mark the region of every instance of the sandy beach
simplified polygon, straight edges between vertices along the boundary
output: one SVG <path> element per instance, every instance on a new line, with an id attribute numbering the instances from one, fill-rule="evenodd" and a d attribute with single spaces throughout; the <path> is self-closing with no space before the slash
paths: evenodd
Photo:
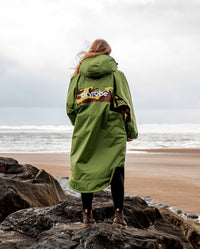
<path id="1" fill-rule="evenodd" d="M 126 161 L 125 165 L 126 169 L 125 178 L 125 192 L 131 194 L 143 197 L 149 194 L 156 203 L 162 203 L 170 205 L 175 209 L 180 209 L 184 212 L 192 212 L 200 214 L 200 149 L 157 149 L 155 150 L 138 150 L 133 154 L 128 153 L 126 157 Z M 52 154 L 48 153 L 1 153 L 0 157 L 12 157 L 22 164 L 31 164 L 41 169 L 44 169 L 55 177 L 62 177 L 70 175 L 70 163 L 69 154 L 62 154 L 56 153 Z"/>

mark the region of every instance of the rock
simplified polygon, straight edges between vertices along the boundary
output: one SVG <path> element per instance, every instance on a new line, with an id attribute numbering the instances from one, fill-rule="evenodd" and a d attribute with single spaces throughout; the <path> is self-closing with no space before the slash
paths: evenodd
<path id="1" fill-rule="evenodd" d="M 148 202 L 152 201 L 151 196 L 149 195 L 147 195 L 143 197 L 144 200 Z"/>
<path id="2" fill-rule="evenodd" d="M 169 208 L 170 206 L 166 204 L 162 206 L 164 207 L 162 208 Z"/>
<path id="3" fill-rule="evenodd" d="M 114 211 L 110 193 L 102 191 L 94 194 L 93 211 L 97 224 L 88 228 L 83 228 L 80 222 L 82 219 L 82 214 L 81 199 L 73 196 L 68 196 L 67 200 L 61 202 L 55 206 L 51 207 L 23 209 L 9 215 L 0 225 L 0 249 L 23 249 L 27 248 L 34 249 L 42 249 L 46 248 L 51 249 L 84 249 L 94 249 L 113 248 L 120 249 L 124 248 L 151 249 L 193 249 L 183 234 L 182 230 L 172 224 L 164 218 L 162 216 L 158 209 L 149 207 L 145 201 L 137 197 L 126 196 L 124 206 L 125 218 L 128 224 L 128 229 L 122 229 L 114 228 L 111 224 L 113 220 Z"/>
<path id="4" fill-rule="evenodd" d="M 112 227 L 114 213 L 113 206 L 111 199 L 111 193 L 104 191 L 94 193 L 93 208 L 93 214 L 97 223 L 93 227 L 83 228 L 82 223 L 82 207 L 81 198 L 68 195 L 67 198 L 57 181 L 43 170 L 39 170 L 31 165 L 19 165 L 17 161 L 12 159 L 1 159 L 0 162 L 1 175 L 0 180 L 1 187 L 0 208 L 1 221 L 0 226 L 0 249 L 76 249 L 89 249 L 122 248 L 129 249 L 133 248 L 142 249 L 200 249 L 200 224 L 192 220 L 185 220 L 168 210 L 163 208 L 150 207 L 144 200 L 136 196 L 125 195 L 124 210 L 125 219 L 128 225 L 128 229 L 120 229 Z"/>
<path id="5" fill-rule="evenodd" d="M 20 209 L 31 207 L 40 207 L 56 205 L 61 201 L 67 199 L 66 193 L 62 189 L 57 181 L 53 177 L 43 170 L 40 170 L 30 165 L 19 165 L 17 161 L 11 158 L 0 158 L 0 172 L 3 173 L 0 177 L 1 194 L 0 197 L 0 223 L 7 216 L 12 213 Z"/>
<path id="6" fill-rule="evenodd" d="M 189 213 L 187 216 L 187 218 L 194 219 L 198 219 L 198 215 L 193 213 Z"/>
<path id="7" fill-rule="evenodd" d="M 174 226 L 182 231 L 186 239 L 186 240 L 190 242 L 194 249 L 199 249 L 200 247 L 200 223 L 190 220 L 184 219 L 170 211 L 166 209 L 162 208 L 159 209 L 159 210 L 162 216 L 165 220 L 169 222 Z"/>
<path id="8" fill-rule="evenodd" d="M 151 203 L 148 203 L 150 207 L 156 207 L 158 205 L 154 202 L 149 202 Z"/>
<path id="9" fill-rule="evenodd" d="M 7 172 L 11 167 L 15 168 L 13 167 L 17 168 L 18 164 L 18 163 L 15 159 L 9 158 L 0 157 L 0 173 L 7 173 Z M 19 167 L 20 169 L 20 166 Z"/>
<path id="10" fill-rule="evenodd" d="M 182 214 L 182 211 L 179 209 L 178 209 L 174 211 L 176 214 Z"/>

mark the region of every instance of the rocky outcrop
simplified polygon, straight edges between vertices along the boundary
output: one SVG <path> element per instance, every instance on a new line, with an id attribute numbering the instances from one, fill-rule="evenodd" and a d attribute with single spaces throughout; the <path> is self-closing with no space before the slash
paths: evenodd
<path id="1" fill-rule="evenodd" d="M 182 231 L 186 239 L 190 242 L 194 249 L 199 249 L 200 247 L 200 223 L 188 219 L 184 219 L 177 215 L 173 213 L 166 209 L 162 208 L 160 210 L 162 217 L 168 221 L 176 227 Z"/>
<path id="2" fill-rule="evenodd" d="M 20 165 L 16 160 L 9 158 L 0 158 L 0 184 L 1 188 L 0 201 L 0 222 L 8 215 L 20 209 L 31 207 L 42 207 L 56 205 L 61 201 L 67 199 L 66 193 L 62 189 L 57 181 L 53 177 L 43 170 L 39 170 L 31 165 Z"/>
<path id="3" fill-rule="evenodd" d="M 51 249 L 84 249 L 122 248 L 153 249 L 190 249 L 194 248 L 185 237 L 181 229 L 167 221 L 161 214 L 157 208 L 150 208 L 143 200 L 138 197 L 125 197 L 125 218 L 128 224 L 128 229 L 120 229 L 112 227 L 113 213 L 113 208 L 110 193 L 102 191 L 94 195 L 93 213 L 97 222 L 94 226 L 87 228 L 83 228 L 81 223 L 82 215 L 80 198 L 69 196 L 66 201 L 62 201 L 57 205 L 53 207 L 37 208 L 31 208 L 20 210 L 8 216 L 0 225 L 0 249 L 23 249 L 27 248 L 34 249 L 42 249 L 46 248 Z"/>
<path id="4" fill-rule="evenodd" d="M 67 199 L 65 194 L 62 190 L 58 182 L 44 171 L 40 171 L 35 167 L 28 165 L 19 165 L 16 160 L 8 159 L 0 159 L 0 170 L 2 173 L 0 180 L 3 187 L 3 194 L 0 198 L 0 208 L 2 216 L 2 221 L 0 224 L 0 249 L 96 249 L 157 249 L 199 249 L 199 239 L 200 233 L 198 223 L 196 224 L 184 220 L 167 209 L 161 208 L 160 210 L 155 207 L 149 207 L 147 203 L 139 197 L 129 196 L 125 196 L 124 211 L 126 221 L 128 225 L 128 229 L 119 229 L 112 226 L 114 211 L 110 193 L 106 191 L 102 191 L 94 194 L 93 209 L 94 217 L 97 223 L 91 227 L 87 228 L 83 227 L 81 222 L 82 218 L 82 211 L 80 198 L 68 195 Z M 51 199 L 53 193 L 53 201 Z"/>

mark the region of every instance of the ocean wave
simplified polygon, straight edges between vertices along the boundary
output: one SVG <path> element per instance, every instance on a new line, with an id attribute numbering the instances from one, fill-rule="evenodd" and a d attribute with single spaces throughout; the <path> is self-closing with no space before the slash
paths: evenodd
<path id="1" fill-rule="evenodd" d="M 0 127 L 0 131 L 4 132 L 15 131 L 32 132 L 36 131 L 37 132 L 56 132 L 65 132 L 69 131 L 69 132 L 73 131 L 73 127 L 69 125 L 29 125 L 13 126 L 1 125 Z"/>
<path id="2" fill-rule="evenodd" d="M 185 124 L 139 124 L 138 127 L 139 133 L 164 133 L 162 134 L 171 133 L 178 133 L 176 134 L 183 133 L 200 133 L 200 124 L 191 124 L 187 123 Z M 0 132 L 7 131 L 22 131 L 27 132 L 25 131 L 32 132 L 36 131 L 39 132 L 39 131 L 46 132 L 44 131 L 51 132 L 63 132 L 68 132 L 66 131 L 72 132 L 73 130 L 73 126 L 71 125 L 26 125 L 16 126 L 0 125 Z"/>
<path id="3" fill-rule="evenodd" d="M 41 153 L 61 153 L 70 152 L 71 148 L 71 141 L 73 129 L 73 126 L 69 125 L 34 125 L 12 126 L 0 125 L 0 152 L 3 153 Z M 169 124 L 141 124 L 143 125 L 138 125 L 139 135 L 138 139 L 132 141 L 127 143 L 127 151 L 130 151 L 134 149 L 145 149 L 168 148 L 200 148 L 200 124 L 177 124 L 173 125 Z"/>
<path id="4" fill-rule="evenodd" d="M 138 125 L 138 129 L 140 133 L 177 133 L 177 134 L 182 133 L 200 133 L 200 124 L 194 124 L 186 123 L 184 124 L 142 124 Z"/>

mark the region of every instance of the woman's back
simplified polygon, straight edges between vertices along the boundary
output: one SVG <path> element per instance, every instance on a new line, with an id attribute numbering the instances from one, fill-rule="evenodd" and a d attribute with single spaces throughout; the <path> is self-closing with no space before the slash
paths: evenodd
<path id="1" fill-rule="evenodd" d="M 78 72 L 72 77 L 69 88 L 67 102 L 67 113 L 74 127 L 71 152 L 71 176 L 69 182 L 69 186 L 77 192 L 88 193 L 98 191 L 103 189 L 109 185 L 116 167 L 124 167 L 126 148 L 126 142 L 127 138 L 137 138 L 137 129 L 133 112 L 132 103 L 129 88 L 125 77 L 123 73 L 117 70 L 117 64 L 113 58 L 106 54 L 99 54 L 95 56 L 87 57 L 82 60 L 78 68 Z"/>
<path id="2" fill-rule="evenodd" d="M 69 181 L 69 186 L 74 190 L 81 193 L 83 208 L 83 222 L 85 226 L 91 225 L 95 223 L 92 213 L 92 204 L 93 192 L 99 191 L 111 184 L 111 189 L 115 211 L 115 217 L 113 221 L 113 225 L 124 229 L 127 225 L 124 219 L 123 212 L 124 184 L 124 165 L 126 150 L 126 141 L 130 141 L 137 136 L 137 130 L 130 93 L 127 81 L 123 73 L 117 70 L 117 65 L 114 59 L 109 56 L 111 52 L 111 48 L 105 40 L 101 39 L 96 39 L 78 64 L 71 80 L 69 87 L 67 101 L 67 113 L 74 127 L 70 159 L 71 159 L 71 175 Z"/>

